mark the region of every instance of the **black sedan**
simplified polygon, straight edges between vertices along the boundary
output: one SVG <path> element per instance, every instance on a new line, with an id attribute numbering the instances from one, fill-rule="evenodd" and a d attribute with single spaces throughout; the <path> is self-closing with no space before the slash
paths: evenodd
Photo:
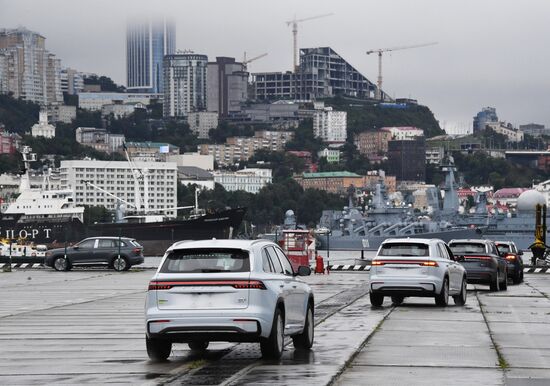
<path id="1" fill-rule="evenodd" d="M 46 252 L 45 261 L 45 265 L 53 268 L 58 271 L 67 271 L 76 266 L 107 266 L 118 271 L 123 271 L 128 270 L 131 266 L 140 264 L 144 262 L 143 251 L 143 247 L 134 239 L 123 237 L 96 237 L 85 239 L 73 246 L 65 248 L 52 249 Z"/>
<path id="2" fill-rule="evenodd" d="M 512 279 L 514 284 L 518 284 L 522 282 L 524 273 L 523 272 L 524 264 L 522 258 L 523 252 L 517 248 L 514 242 L 508 241 L 496 241 L 497 247 L 502 257 L 506 259 L 508 266 L 508 276 Z"/>
<path id="3" fill-rule="evenodd" d="M 492 291 L 507 290 L 508 269 L 506 260 L 501 256 L 494 241 L 490 240 L 474 239 L 463 239 L 461 240 L 451 240 L 448 245 L 458 261 L 463 265 L 467 272 L 468 283 L 489 285 Z"/>

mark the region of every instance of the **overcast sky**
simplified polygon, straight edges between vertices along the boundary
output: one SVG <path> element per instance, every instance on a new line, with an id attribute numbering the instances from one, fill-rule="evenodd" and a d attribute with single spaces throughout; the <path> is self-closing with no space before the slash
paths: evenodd
<path id="1" fill-rule="evenodd" d="M 166 13 L 176 20 L 177 48 L 207 54 L 211 60 L 218 56 L 231 56 L 241 59 L 244 51 L 251 57 L 266 52 L 270 55 L 248 65 L 250 72 L 290 70 L 292 65 L 292 34 L 285 22 L 295 16 L 302 18 L 333 12 L 332 16 L 299 24 L 298 47 L 330 46 L 372 81 L 377 79 L 377 56 L 364 54 L 369 49 L 419 44 L 436 41 L 439 45 L 386 53 L 383 60 L 384 90 L 393 97 L 411 97 L 430 107 L 444 127 L 470 127 L 473 116 L 484 106 L 495 106 L 500 119 L 517 125 L 531 122 L 542 123 L 550 128 L 550 2 L 546 0 L 368 0 L 279 0 L 275 1 L 243 0 L 0 0 L 0 29 L 24 26 L 45 36 L 47 49 L 58 56 L 64 66 L 112 77 L 118 83 L 125 84 L 125 26 L 127 18 L 135 14 Z"/>

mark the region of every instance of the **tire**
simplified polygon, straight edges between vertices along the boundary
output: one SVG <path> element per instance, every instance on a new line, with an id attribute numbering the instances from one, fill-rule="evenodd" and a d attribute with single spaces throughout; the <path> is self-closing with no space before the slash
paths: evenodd
<path id="1" fill-rule="evenodd" d="M 462 279 L 461 291 L 458 295 L 454 295 L 453 298 L 455 305 L 460 306 L 464 306 L 466 302 L 467 296 L 467 283 L 465 279 Z"/>
<path id="2" fill-rule="evenodd" d="M 392 296 L 391 298 L 393 305 L 401 305 L 403 303 L 404 297 L 402 296 Z"/>
<path id="3" fill-rule="evenodd" d="M 314 338 L 314 315 L 313 308 L 309 303 L 308 305 L 305 322 L 303 332 L 297 335 L 292 336 L 293 344 L 295 349 L 304 350 L 310 350 L 313 344 Z"/>
<path id="4" fill-rule="evenodd" d="M 165 361 L 170 355 L 172 348 L 172 343 L 168 341 L 153 339 L 146 337 L 146 343 L 147 353 L 150 359 L 154 361 Z"/>
<path id="5" fill-rule="evenodd" d="M 58 257 L 54 259 L 53 266 L 56 271 L 69 271 L 71 268 L 69 263 L 67 259 L 64 258 L 66 257 Z"/>
<path id="6" fill-rule="evenodd" d="M 519 271 L 519 268 L 512 278 L 513 283 L 516 284 L 520 284 L 522 280 L 521 276 L 522 274 L 523 273 Z"/>
<path id="7" fill-rule="evenodd" d="M 126 271 L 130 268 L 130 266 L 127 259 L 126 258 L 121 256 L 119 259 L 117 255 L 112 261 L 112 266 L 114 270 L 119 272 Z"/>
<path id="8" fill-rule="evenodd" d="M 284 316 L 279 306 L 275 310 L 272 327 L 269 337 L 264 339 L 260 342 L 262 357 L 268 359 L 279 359 L 282 354 L 284 346 Z"/>
<path id="9" fill-rule="evenodd" d="M 204 351 L 208 348 L 209 344 L 209 342 L 207 341 L 191 341 L 193 342 L 188 342 L 188 345 L 191 350 L 196 351 Z"/>
<path id="10" fill-rule="evenodd" d="M 449 282 L 447 277 L 445 277 L 444 280 L 440 294 L 436 295 L 435 297 L 435 301 L 436 305 L 441 307 L 445 307 L 448 305 L 449 297 Z"/>
<path id="11" fill-rule="evenodd" d="M 384 296 L 382 295 L 370 292 L 369 294 L 370 298 L 371 305 L 374 307 L 381 307 L 383 303 L 384 300 Z"/>
<path id="12" fill-rule="evenodd" d="M 493 291 L 499 291 L 500 289 L 500 284 L 498 278 L 498 273 L 497 271 L 497 276 L 495 278 L 490 284 L 490 290 Z"/>
<path id="13" fill-rule="evenodd" d="M 500 284 L 500 288 L 502 291 L 506 291 L 507 289 L 508 274 L 506 271 L 504 275 L 504 279 Z"/>

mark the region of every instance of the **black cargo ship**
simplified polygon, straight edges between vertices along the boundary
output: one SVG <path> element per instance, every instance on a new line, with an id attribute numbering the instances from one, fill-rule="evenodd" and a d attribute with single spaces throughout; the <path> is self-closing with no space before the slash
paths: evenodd
<path id="1" fill-rule="evenodd" d="M 0 239 L 17 240 L 23 240 L 37 244 L 45 244 L 52 247 L 75 243 L 87 237 L 100 236 L 122 236 L 134 238 L 144 245 L 146 253 L 160 254 L 175 241 L 184 240 L 193 240 L 213 238 L 231 238 L 242 222 L 246 208 L 236 208 L 206 213 L 189 219 L 177 220 L 179 219 L 153 222 L 138 222 L 98 223 L 86 226 L 78 218 L 45 218 L 33 220 L 25 219 L 22 214 L 0 214 Z"/>

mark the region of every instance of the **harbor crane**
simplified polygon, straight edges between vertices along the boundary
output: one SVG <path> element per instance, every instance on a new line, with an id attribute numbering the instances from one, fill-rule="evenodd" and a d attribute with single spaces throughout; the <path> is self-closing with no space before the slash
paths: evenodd
<path id="1" fill-rule="evenodd" d="M 378 73 L 377 88 L 376 99 L 382 99 L 382 55 L 384 52 L 388 52 L 407 49 L 417 48 L 429 46 L 439 44 L 436 42 L 429 42 L 431 43 L 418 44 L 414 45 L 393 47 L 389 48 L 375 49 L 366 51 L 367 55 L 375 53 L 379 54 L 378 55 Z"/>
<path id="2" fill-rule="evenodd" d="M 293 71 L 297 73 L 298 65 L 298 50 L 297 43 L 298 23 L 315 19 L 317 19 L 334 15 L 333 13 L 326 13 L 328 14 L 323 14 L 311 17 L 300 19 L 296 19 L 295 15 L 294 19 L 286 22 L 287 26 L 292 25 L 293 41 Z"/>
<path id="3" fill-rule="evenodd" d="M 244 52 L 242 64 L 243 64 L 243 67 L 244 71 L 247 71 L 247 64 L 251 62 L 259 59 L 264 57 L 268 55 L 268 53 L 264 53 L 262 54 L 249 59 L 247 59 L 246 52 Z"/>

